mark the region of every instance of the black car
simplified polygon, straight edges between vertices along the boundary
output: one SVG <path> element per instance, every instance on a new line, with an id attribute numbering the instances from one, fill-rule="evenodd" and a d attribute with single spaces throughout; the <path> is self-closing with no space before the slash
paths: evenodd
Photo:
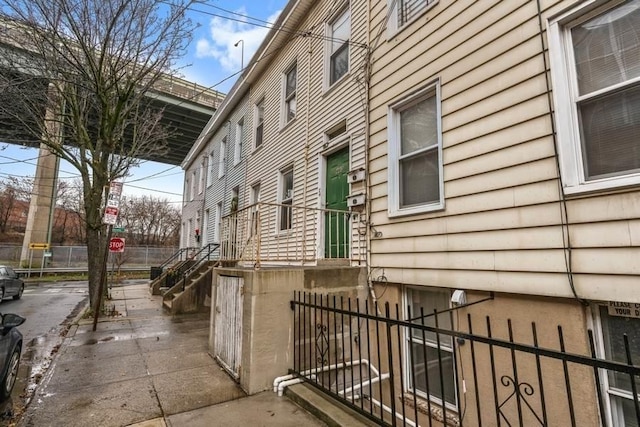
<path id="1" fill-rule="evenodd" d="M 24 282 L 11 267 L 0 265 L 0 303 L 5 298 L 12 296 L 16 300 L 20 299 L 24 290 Z"/>
<path id="2" fill-rule="evenodd" d="M 22 334 L 18 331 L 17 326 L 21 325 L 26 319 L 15 314 L 5 314 L 1 315 L 2 319 L 0 325 L 0 402 L 7 400 L 10 396 L 17 377 L 23 340 Z"/>

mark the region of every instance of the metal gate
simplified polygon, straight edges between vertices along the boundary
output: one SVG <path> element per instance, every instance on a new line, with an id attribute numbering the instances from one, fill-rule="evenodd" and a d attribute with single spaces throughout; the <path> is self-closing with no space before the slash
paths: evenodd
<path id="1" fill-rule="evenodd" d="M 244 279 L 241 277 L 225 276 L 220 275 L 217 280 L 218 282 L 216 294 L 215 327 L 214 356 L 237 380 L 240 375 L 240 368 L 242 352 L 242 329 L 243 307 L 243 293 Z"/>

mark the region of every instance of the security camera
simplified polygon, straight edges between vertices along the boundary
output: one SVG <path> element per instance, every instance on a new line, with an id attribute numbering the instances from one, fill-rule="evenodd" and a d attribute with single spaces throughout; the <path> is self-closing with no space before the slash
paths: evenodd
<path id="1" fill-rule="evenodd" d="M 451 302 L 455 305 L 462 305 L 466 304 L 466 294 L 464 290 L 459 290 L 459 289 L 454 291 L 451 298 Z"/>

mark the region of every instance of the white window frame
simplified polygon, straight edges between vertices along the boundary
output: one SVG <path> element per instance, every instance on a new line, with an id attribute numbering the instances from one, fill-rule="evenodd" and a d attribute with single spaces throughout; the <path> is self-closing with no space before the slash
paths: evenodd
<path id="1" fill-rule="evenodd" d="M 604 370 L 599 370 L 601 389 L 603 396 L 603 408 L 608 426 L 615 427 L 624 427 L 625 424 L 621 408 L 616 404 L 615 399 L 619 398 L 628 399 L 632 399 L 632 394 L 631 396 L 623 391 L 619 391 L 610 387 L 609 377 Z M 605 348 L 605 333 L 599 304 L 595 304 L 590 306 L 593 316 L 595 333 L 594 337 L 598 358 L 607 359 Z"/>
<path id="2" fill-rule="evenodd" d="M 235 136 L 234 155 L 234 166 L 237 166 L 241 161 L 242 148 L 243 144 L 242 144 L 244 129 L 244 118 L 241 118 L 236 124 Z"/>
<path id="3" fill-rule="evenodd" d="M 325 32 L 327 40 L 325 47 L 326 52 L 325 69 L 325 90 L 327 90 L 340 82 L 348 76 L 350 72 L 351 52 L 351 46 L 350 42 L 351 38 L 351 16 L 350 5 L 346 4 L 348 6 L 340 10 L 325 26 Z M 338 22 L 342 20 L 345 16 L 348 21 L 349 29 L 349 39 L 345 40 L 347 55 L 347 59 L 348 67 L 344 74 L 339 77 L 333 82 L 331 81 L 332 75 L 332 57 L 335 52 L 332 52 L 334 39 L 333 26 Z M 342 44 L 338 50 L 342 49 L 343 45 Z"/>
<path id="4" fill-rule="evenodd" d="M 204 217 L 202 225 L 201 236 L 201 238 L 202 246 L 206 246 L 209 243 L 208 234 L 210 218 L 210 209 L 206 209 L 204 212 Z"/>
<path id="5" fill-rule="evenodd" d="M 226 166 L 227 138 L 226 136 L 221 140 L 220 147 L 220 157 L 218 165 L 218 178 L 220 178 L 224 177 Z"/>
<path id="6" fill-rule="evenodd" d="M 200 164 L 199 171 L 198 190 L 198 194 L 202 194 L 204 190 L 205 186 L 206 170 L 205 168 L 206 156 L 204 156 Z"/>
<path id="7" fill-rule="evenodd" d="M 278 184 L 278 194 L 277 203 L 280 205 L 287 205 L 292 206 L 288 208 L 285 206 L 279 206 L 277 218 L 276 233 L 289 233 L 293 228 L 293 203 L 295 184 L 295 177 L 293 165 L 289 165 L 279 171 Z M 285 187 L 285 176 L 290 173 L 292 174 L 292 185 L 290 197 L 285 197 L 284 193 Z M 283 217 L 287 209 L 289 209 L 290 223 L 288 228 L 283 228 L 282 225 Z"/>
<path id="8" fill-rule="evenodd" d="M 189 201 L 193 201 L 195 196 L 196 174 L 196 170 L 193 170 L 191 174 L 190 184 L 189 195 Z"/>
<path id="9" fill-rule="evenodd" d="M 391 37 L 418 19 L 438 3 L 439 0 L 423 0 L 427 3 L 422 10 L 418 12 L 411 18 L 400 24 L 399 19 L 398 8 L 401 7 L 405 0 L 387 0 L 387 6 L 390 10 L 390 17 L 388 23 L 388 37 Z"/>
<path id="10" fill-rule="evenodd" d="M 207 179 L 207 187 L 210 187 L 213 183 L 214 169 L 215 163 L 214 156 L 214 152 L 213 150 L 209 153 L 208 158 L 208 163 L 207 168 L 208 166 Z"/>
<path id="11" fill-rule="evenodd" d="M 388 165 L 389 169 L 388 186 L 388 217 L 396 217 L 410 215 L 445 209 L 443 170 L 442 144 L 441 105 L 440 83 L 439 80 L 406 97 L 389 106 L 388 113 Z M 439 186 L 439 200 L 435 202 L 430 202 L 415 206 L 400 208 L 400 168 L 399 164 L 401 159 L 400 112 L 410 108 L 417 103 L 434 95 L 436 99 L 437 115 L 437 145 L 420 150 L 421 153 L 425 151 L 437 150 L 438 154 Z"/>
<path id="12" fill-rule="evenodd" d="M 457 412 L 459 404 L 457 391 L 457 360 L 455 352 L 455 345 L 452 337 L 440 335 L 440 349 L 451 353 L 453 360 L 453 379 L 455 403 L 444 401 L 447 409 Z M 419 390 L 412 389 L 411 366 L 411 361 L 409 357 L 405 357 L 402 362 L 405 364 L 404 374 L 405 372 L 405 386 L 407 391 L 423 398 L 428 399 L 438 405 L 442 405 L 442 399 L 438 397 Z M 411 354 L 411 344 L 414 343 L 428 347 L 433 349 L 437 349 L 437 344 L 428 340 L 424 342 L 418 338 L 410 336 L 409 328 L 405 328 L 404 335 L 405 356 Z M 403 291 L 404 308 L 410 305 L 409 293 L 413 292 L 438 293 L 445 293 L 449 290 L 445 288 L 440 289 L 414 286 L 407 286 Z M 412 318 L 417 318 L 420 313 L 412 310 L 411 314 Z M 450 340 L 450 346 L 443 342 L 448 339 Z M 443 325 L 439 324 L 439 329 L 447 329 Z M 451 308 L 450 301 L 448 307 L 441 310 Z M 408 318 L 408 313 L 405 313 L 405 318 Z M 448 316 L 449 312 L 442 315 Z M 425 315 L 434 313 L 425 313 Z"/>
<path id="13" fill-rule="evenodd" d="M 581 140 L 577 106 L 577 88 L 572 45 L 570 35 L 570 29 L 574 26 L 598 15 L 622 3 L 622 1 L 610 2 L 604 7 L 599 8 L 594 14 L 594 7 L 603 3 L 595 0 L 589 0 L 547 21 L 548 29 L 551 77 L 553 84 L 553 94 L 557 132 L 557 142 L 561 176 L 563 181 L 564 191 L 567 195 L 606 190 L 640 184 L 640 172 L 632 173 L 586 181 L 584 171 Z M 597 92 L 598 94 L 612 92 L 621 86 L 628 87 L 632 84 L 628 81 Z"/>
<path id="14" fill-rule="evenodd" d="M 190 198 L 189 189 L 190 191 L 190 182 L 188 176 L 189 175 L 185 173 L 184 187 L 183 206 L 186 205 Z"/>
<path id="15" fill-rule="evenodd" d="M 286 126 L 296 118 L 297 110 L 297 98 L 298 76 L 298 71 L 297 62 L 295 62 L 285 70 L 282 76 L 282 92 L 281 123 L 282 127 Z M 297 75 L 295 79 L 296 83 L 294 90 L 290 93 L 287 93 L 287 84 L 288 76 L 293 72 Z M 292 116 L 290 113 L 292 103 L 294 105 Z"/>
<path id="16" fill-rule="evenodd" d="M 215 209 L 215 215 L 214 222 L 215 220 L 214 229 L 213 242 L 216 243 L 220 243 L 221 230 L 222 210 L 222 202 L 220 202 L 216 204 Z"/>
<path id="17" fill-rule="evenodd" d="M 254 121 L 255 125 L 254 130 L 254 150 L 260 148 L 264 143 L 264 136 L 265 108 L 265 101 L 264 97 L 255 103 L 254 108 Z M 259 117 L 262 116 L 262 119 Z"/>

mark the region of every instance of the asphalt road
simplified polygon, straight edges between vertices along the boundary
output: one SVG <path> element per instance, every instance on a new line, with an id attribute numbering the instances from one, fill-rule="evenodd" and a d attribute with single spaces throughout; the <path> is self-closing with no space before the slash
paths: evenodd
<path id="1" fill-rule="evenodd" d="M 19 374 L 10 400 L 0 406 L 0 413 L 12 412 L 19 415 L 31 398 L 36 387 L 46 372 L 52 358 L 63 339 L 69 322 L 74 318 L 85 305 L 88 298 L 87 281 L 83 282 L 65 282 L 34 284 L 28 283 L 20 300 L 6 299 L 0 303 L 0 314 L 14 313 L 26 318 L 25 323 L 18 328 L 23 335 L 23 350 Z M 0 425 L 11 425 L 10 417 L 0 417 Z"/>

